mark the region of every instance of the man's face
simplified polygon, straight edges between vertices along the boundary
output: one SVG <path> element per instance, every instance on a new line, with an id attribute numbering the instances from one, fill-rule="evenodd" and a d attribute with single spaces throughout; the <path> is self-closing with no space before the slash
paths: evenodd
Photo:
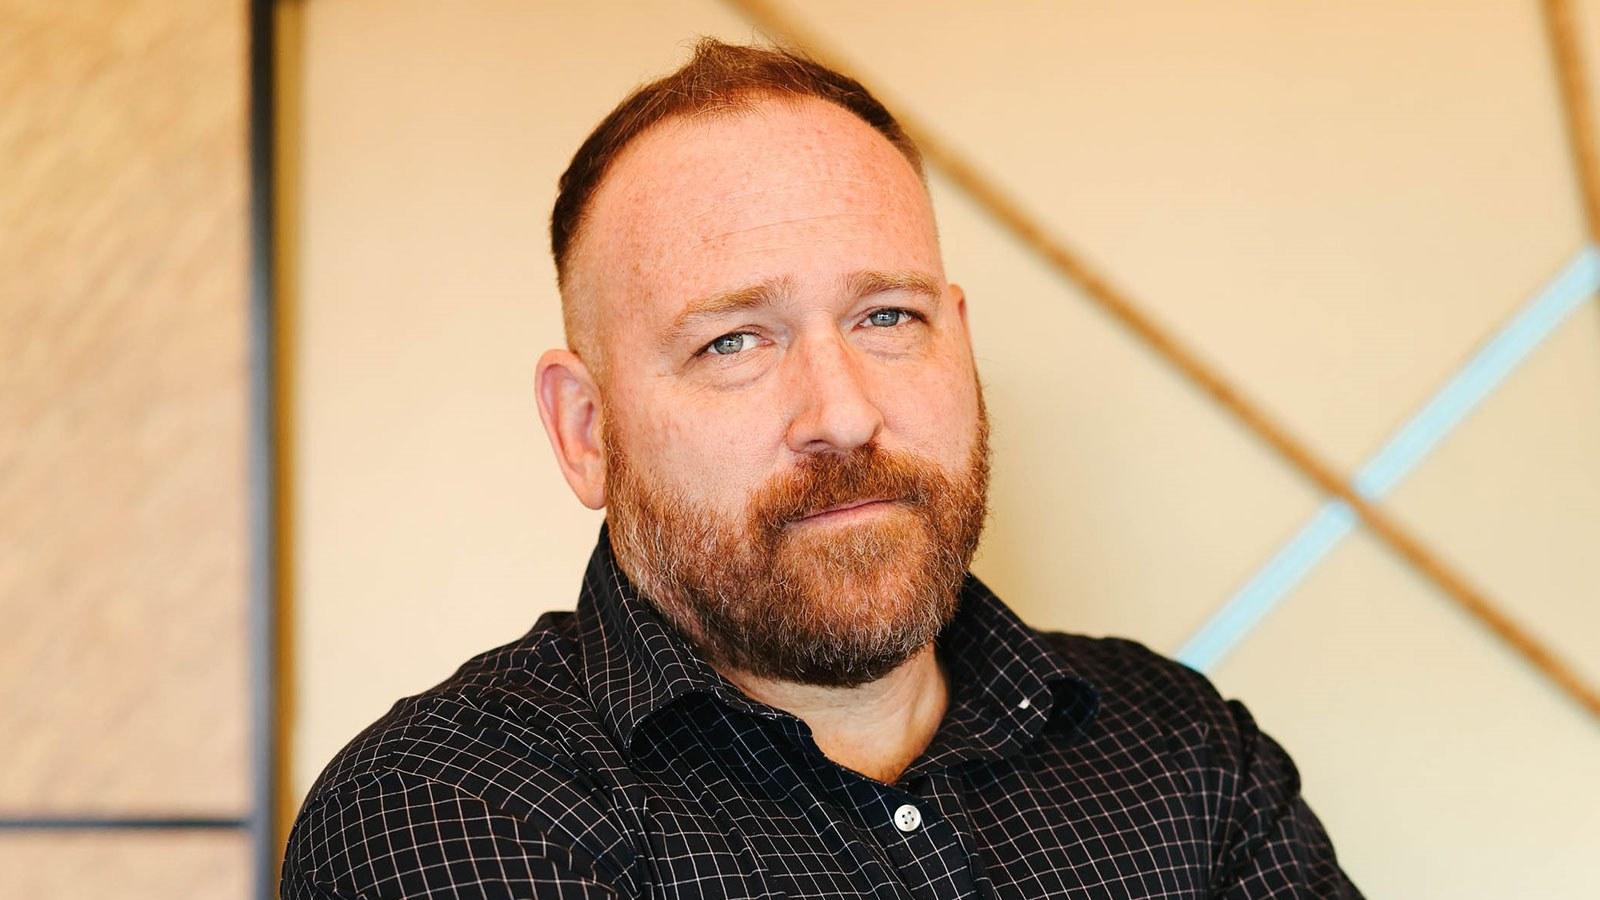
<path id="1" fill-rule="evenodd" d="M 953 614 L 960 579 L 976 547 L 986 505 L 987 432 L 960 291 L 945 281 L 929 199 L 911 166 L 888 141 L 850 113 L 822 101 L 762 102 L 745 113 L 666 121 L 637 138 L 613 165 L 594 197 L 570 265 L 568 291 L 592 307 L 602 365 L 600 430 L 605 451 L 605 491 L 613 545 L 624 571 L 716 664 L 764 676 L 816 684 L 853 685 L 881 676 L 928 642 Z"/>

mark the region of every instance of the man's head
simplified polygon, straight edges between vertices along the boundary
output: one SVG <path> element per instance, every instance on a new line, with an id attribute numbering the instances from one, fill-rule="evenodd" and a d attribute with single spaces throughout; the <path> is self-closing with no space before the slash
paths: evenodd
<path id="1" fill-rule="evenodd" d="M 618 563 L 662 612 L 721 667 L 814 684 L 853 684 L 877 678 L 927 644 L 953 613 L 957 589 L 981 532 L 987 481 L 987 429 L 960 289 L 945 280 L 931 206 L 914 148 L 884 109 L 845 77 L 778 51 L 703 43 L 685 69 L 640 90 L 602 123 L 563 178 L 552 229 L 571 349 L 548 351 L 538 366 L 541 413 L 568 482 L 586 506 L 607 508 Z"/>

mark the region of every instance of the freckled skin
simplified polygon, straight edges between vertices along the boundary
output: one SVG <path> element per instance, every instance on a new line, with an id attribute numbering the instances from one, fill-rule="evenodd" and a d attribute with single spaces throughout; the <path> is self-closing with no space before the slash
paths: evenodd
<path id="1" fill-rule="evenodd" d="M 954 474 L 964 469 L 976 433 L 979 403 L 963 295 L 945 280 L 929 196 L 911 166 L 887 140 L 849 113 L 821 100 L 769 101 L 738 115 L 665 121 L 640 137 L 618 158 L 596 192 L 570 262 L 572 284 L 594 303 L 598 337 L 606 358 L 604 439 L 622 441 L 633 459 L 684 498 L 733 518 L 742 511 L 752 489 L 814 453 L 849 450 L 869 441 L 922 456 Z M 780 278 L 793 287 L 769 308 L 722 316 L 676 346 L 662 347 L 661 336 L 692 300 Z M 945 287 L 938 305 L 901 290 L 859 300 L 843 288 L 843 276 L 863 270 L 925 273 Z M 748 330 L 759 339 L 735 357 L 693 357 L 713 337 Z M 869 312 L 886 307 L 916 309 L 930 318 L 884 330 L 863 322 Z"/>

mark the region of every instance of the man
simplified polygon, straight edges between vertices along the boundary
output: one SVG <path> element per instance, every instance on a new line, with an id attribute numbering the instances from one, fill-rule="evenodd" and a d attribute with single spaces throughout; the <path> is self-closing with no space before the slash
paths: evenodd
<path id="1" fill-rule="evenodd" d="M 918 152 L 891 116 L 853 80 L 785 53 L 704 41 L 685 68 L 634 93 L 598 126 L 563 177 L 551 224 L 569 347 L 544 354 L 536 378 L 541 415 L 565 478 L 582 503 L 608 512 L 574 613 L 546 614 L 524 638 L 474 658 L 443 684 L 401 702 L 344 748 L 313 787 L 289 838 L 283 897 L 1355 897 L 1282 749 L 1198 675 L 1129 641 L 1033 632 L 966 570 L 980 538 L 988 476 L 987 424 L 960 289 L 946 280 Z"/>

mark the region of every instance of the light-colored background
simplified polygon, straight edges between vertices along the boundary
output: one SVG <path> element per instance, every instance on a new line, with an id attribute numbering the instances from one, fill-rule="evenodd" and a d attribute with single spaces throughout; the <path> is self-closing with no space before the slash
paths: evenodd
<path id="1" fill-rule="evenodd" d="M 814 3 L 782 3 L 894 103 L 930 124 L 1317 450 L 1350 472 L 1583 244 L 1579 194 L 1565 145 L 1549 47 L 1535 3 Z M 561 340 L 545 227 L 557 176 L 586 132 L 632 85 L 673 68 L 697 33 L 748 41 L 752 24 L 720 2 L 430 4 L 371 1 L 310 3 L 301 24 L 296 253 L 296 701 L 292 784 L 301 790 L 344 741 L 399 697 L 437 682 L 470 654 L 516 637 L 545 609 L 570 608 L 597 523 L 561 483 L 536 416 L 530 381 L 537 353 Z M 1353 878 L 1373 897 L 1591 897 L 1600 881 L 1600 730 L 1381 546 L 1360 532 L 1343 543 L 1214 676 L 1288 746 Z M 1303 479 L 1033 259 L 935 173 L 933 184 L 951 276 L 965 285 L 995 428 L 994 518 L 976 570 L 1036 626 L 1133 636 L 1169 654 L 1310 515 L 1322 499 Z M 1600 680 L 1600 471 L 1600 310 L 1587 303 L 1394 494 L 1388 507 L 1435 549 Z"/>
<path id="2" fill-rule="evenodd" d="M 863 3 L 782 1 L 891 103 L 929 125 L 1314 449 L 1348 472 L 1358 467 L 1584 244 L 1577 187 L 1565 147 L 1549 49 L 1536 2 Z M 281 0 L 281 274 L 288 382 L 287 816 L 335 750 L 399 697 L 435 684 L 471 654 L 518 637 L 544 609 L 570 608 L 598 524 L 557 477 L 532 401 L 533 360 L 561 337 L 545 227 L 557 177 L 581 138 L 628 88 L 681 62 L 695 34 L 749 40 L 752 24 L 716 0 L 640 2 Z M 0 814 L 245 814 L 249 796 L 245 628 L 246 38 L 243 0 L 0 0 L 0 613 Z M 1341 543 L 1213 675 L 1292 751 L 1349 872 L 1372 897 L 1594 897 L 1600 875 L 1600 729 L 1381 544 L 1361 530 Z M 949 270 L 966 288 L 995 430 L 994 518 L 976 570 L 1036 626 L 1131 636 L 1173 653 L 1326 499 L 1247 431 L 1034 259 L 937 173 L 932 178 Z M 1385 507 L 1594 682 L 1600 668 L 1600 309 L 1591 297 L 1385 501 Z M 0 896 L 243 896 L 249 879 L 243 834 L 0 834 Z M 1600 1 L 1586 0 L 1579 21 L 1591 84 L 1600 87 Z"/>

